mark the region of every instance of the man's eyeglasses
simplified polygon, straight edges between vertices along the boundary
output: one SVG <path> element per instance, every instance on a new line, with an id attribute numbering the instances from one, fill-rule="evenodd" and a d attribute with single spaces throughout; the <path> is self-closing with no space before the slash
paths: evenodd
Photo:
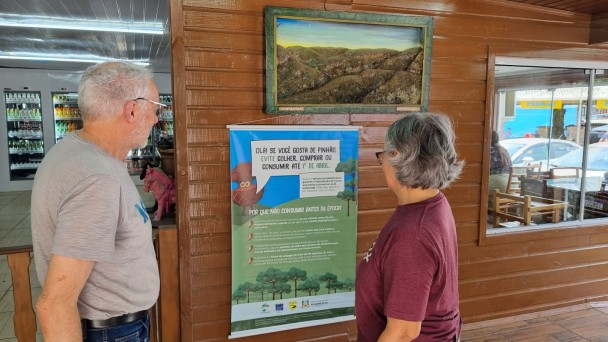
<path id="1" fill-rule="evenodd" d="M 159 116 L 162 114 L 162 109 L 166 108 L 168 106 L 164 104 L 156 101 L 150 100 L 146 98 L 142 97 L 137 97 L 139 98 L 134 99 L 134 101 L 140 100 L 144 100 L 157 105 L 161 108 L 156 109 L 156 115 Z"/>
<path id="2" fill-rule="evenodd" d="M 376 152 L 375 155 L 380 165 L 384 164 L 383 163 L 384 157 L 386 151 L 379 151 L 381 152 Z"/>

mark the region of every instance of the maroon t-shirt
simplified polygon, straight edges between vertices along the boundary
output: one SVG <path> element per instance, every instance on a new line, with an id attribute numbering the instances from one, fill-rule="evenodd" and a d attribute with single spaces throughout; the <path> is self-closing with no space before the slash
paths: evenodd
<path id="1" fill-rule="evenodd" d="M 356 296 L 355 303 L 359 342 L 376 342 L 386 326 L 387 317 L 407 321 L 422 322 L 420 335 L 414 341 L 453 341 L 460 333 L 460 324 L 458 281 L 458 259 L 456 229 L 451 209 L 447 200 L 443 194 L 439 194 L 422 202 L 399 206 L 383 229 L 359 265 L 356 280 Z"/>

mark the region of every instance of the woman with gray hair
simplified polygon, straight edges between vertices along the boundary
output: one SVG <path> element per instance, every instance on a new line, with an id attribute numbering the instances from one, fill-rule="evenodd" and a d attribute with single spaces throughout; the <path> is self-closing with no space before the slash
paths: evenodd
<path id="1" fill-rule="evenodd" d="M 464 163 L 458 160 L 454 144 L 455 137 L 450 120 L 445 115 L 429 113 L 410 113 L 392 123 L 386 133 L 384 150 L 376 153 L 388 186 L 397 196 L 398 206 L 359 265 L 356 280 L 356 311 L 358 331 L 358 341 L 457 341 L 460 334 L 461 320 L 459 311 L 457 238 L 455 223 L 449 203 L 441 191 L 458 178 Z"/>

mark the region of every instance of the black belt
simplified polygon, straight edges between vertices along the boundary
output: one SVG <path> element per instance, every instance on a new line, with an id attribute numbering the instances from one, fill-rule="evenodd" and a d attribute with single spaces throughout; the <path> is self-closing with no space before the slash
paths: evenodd
<path id="1" fill-rule="evenodd" d="M 134 313 L 126 314 L 120 316 L 112 317 L 108 319 L 102 320 L 96 320 L 82 319 L 82 323 L 86 328 L 93 329 L 101 329 L 113 327 L 119 325 L 130 323 L 135 321 L 140 320 L 145 318 L 149 312 L 149 310 L 145 310 Z"/>

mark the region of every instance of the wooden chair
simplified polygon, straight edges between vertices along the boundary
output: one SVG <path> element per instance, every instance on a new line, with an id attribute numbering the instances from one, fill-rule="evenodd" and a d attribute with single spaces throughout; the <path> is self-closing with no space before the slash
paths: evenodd
<path id="1" fill-rule="evenodd" d="M 497 227 L 501 226 L 501 219 L 505 219 L 509 221 L 517 221 L 522 223 L 526 226 L 532 224 L 532 218 L 538 216 L 551 217 L 551 222 L 556 223 L 561 220 L 561 214 L 567 206 L 566 202 L 549 199 L 535 196 L 525 195 L 517 195 L 502 193 L 495 189 L 493 196 L 494 215 L 493 220 L 493 227 Z"/>
<path id="2" fill-rule="evenodd" d="M 528 174 L 528 172 L 536 173 L 540 172 L 541 167 L 542 163 L 537 164 L 532 164 L 525 166 L 512 166 L 509 173 L 509 177 L 507 182 L 506 193 L 509 194 L 521 194 L 521 181 L 520 177 L 526 177 Z"/>

